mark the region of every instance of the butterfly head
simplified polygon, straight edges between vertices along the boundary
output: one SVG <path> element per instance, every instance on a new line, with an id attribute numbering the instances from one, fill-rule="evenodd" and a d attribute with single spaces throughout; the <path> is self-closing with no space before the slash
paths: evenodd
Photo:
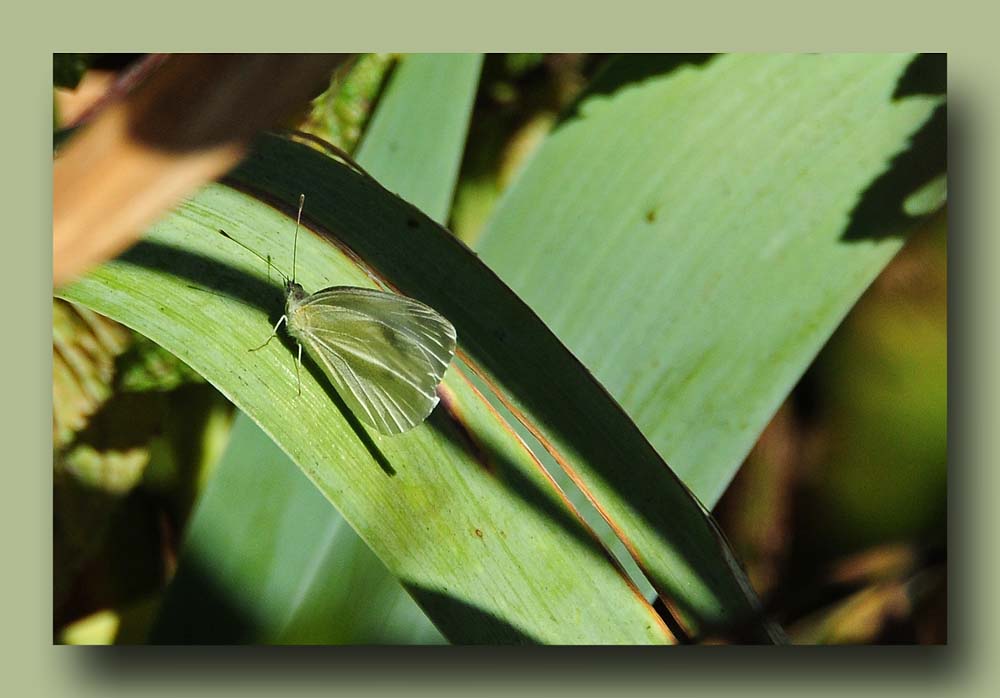
<path id="1" fill-rule="evenodd" d="M 289 279 L 285 281 L 286 305 L 290 307 L 300 304 L 308 295 L 300 284 Z"/>

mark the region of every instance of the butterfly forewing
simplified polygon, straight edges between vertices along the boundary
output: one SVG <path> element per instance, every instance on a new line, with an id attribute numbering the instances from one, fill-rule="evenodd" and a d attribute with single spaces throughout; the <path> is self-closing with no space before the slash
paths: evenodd
<path id="1" fill-rule="evenodd" d="M 351 287 L 333 287 L 313 293 L 288 308 L 288 328 L 322 368 L 350 408 L 364 421 L 386 434 L 401 433 L 422 422 L 439 402 L 436 390 L 454 354 L 456 339 L 454 326 L 434 310 L 410 298 L 381 291 Z"/>

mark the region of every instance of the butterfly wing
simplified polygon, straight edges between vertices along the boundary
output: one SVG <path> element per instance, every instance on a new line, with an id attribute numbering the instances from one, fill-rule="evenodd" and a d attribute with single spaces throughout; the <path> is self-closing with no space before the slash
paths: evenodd
<path id="1" fill-rule="evenodd" d="M 419 424 L 429 415 L 439 400 L 436 390 L 454 354 L 457 334 L 450 322 L 432 309 L 415 300 L 388 292 L 352 287 L 332 287 L 307 296 L 287 313 L 289 329 L 322 368 L 341 396 L 359 419 L 387 434 L 399 434 Z"/>

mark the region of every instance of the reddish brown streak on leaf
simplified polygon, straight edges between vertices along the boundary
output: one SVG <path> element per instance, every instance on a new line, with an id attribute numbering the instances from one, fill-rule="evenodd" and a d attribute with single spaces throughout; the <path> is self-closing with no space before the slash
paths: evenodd
<path id="1" fill-rule="evenodd" d="M 495 466 L 482 446 L 474 437 L 461 414 L 460 410 L 454 395 L 446 385 L 442 384 L 436 389 L 441 400 L 439 404 L 450 418 L 451 422 L 454 426 L 476 461 L 480 463 L 490 475 L 495 475 Z"/>
<path id="2" fill-rule="evenodd" d="M 556 461 L 604 519 L 628 551 L 647 578 L 652 579 L 642 557 L 622 528 L 616 524 L 610 515 L 585 484 L 568 461 L 527 417 L 490 381 L 488 376 L 472 362 L 465 353 L 457 348 L 456 355 L 472 369 L 480 379 L 486 383 L 501 402 L 536 439 Z M 677 628 L 689 637 L 692 635 L 691 628 L 681 622 L 682 617 L 673 601 L 661 590 L 657 589 L 657 594 L 669 611 Z"/>
<path id="3" fill-rule="evenodd" d="M 674 642 L 678 641 L 677 635 L 648 602 L 611 552 L 607 550 L 597 533 L 588 525 L 582 515 L 531 449 L 514 430 L 507 421 L 482 394 L 460 368 L 456 364 L 452 370 L 466 383 L 468 387 L 487 408 L 508 434 L 519 443 L 530 457 L 535 467 L 546 479 L 557 495 L 569 511 L 578 521 L 636 596 L 642 601 L 663 631 Z M 481 379 L 482 374 L 463 352 L 461 358 Z M 496 388 L 487 380 L 483 379 L 496 393 Z M 507 405 L 503 398 L 498 395 L 499 399 Z M 501 530 L 501 536 L 506 536 Z"/>

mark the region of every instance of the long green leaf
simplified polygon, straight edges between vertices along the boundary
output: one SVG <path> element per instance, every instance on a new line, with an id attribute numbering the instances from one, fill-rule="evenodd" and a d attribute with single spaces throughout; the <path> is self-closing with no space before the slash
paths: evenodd
<path id="1" fill-rule="evenodd" d="M 391 79 L 356 154 L 357 161 L 388 189 L 415 205 L 436 221 L 443 222 L 449 211 L 460 164 L 482 59 L 482 54 L 412 54 L 404 57 Z"/>
<path id="2" fill-rule="evenodd" d="M 631 56 L 617 60 L 554 131 L 500 204 L 478 246 L 483 258 L 533 308 L 612 393 L 683 480 L 706 504 L 714 505 L 766 423 L 856 299 L 899 248 L 907 231 L 920 219 L 903 213 L 925 213 L 937 207 L 944 168 L 943 56 L 879 55 L 734 55 L 714 57 Z M 634 498 L 621 498 L 620 474 L 605 468 L 581 473 L 614 519 L 631 521 L 630 531 L 676 516 L 666 503 L 637 512 Z M 656 531 L 650 531 L 641 546 L 656 560 Z M 631 464 L 628 476 L 647 484 L 649 476 Z"/>
<path id="3" fill-rule="evenodd" d="M 907 230 L 942 202 L 944 161 L 943 58 L 892 55 L 816 56 L 629 57 L 616 61 L 557 127 L 503 200 L 485 232 L 480 249 L 484 259 L 518 290 L 623 404 L 697 495 L 714 504 L 768 419 L 847 310 L 901 244 Z M 626 540 L 656 589 L 690 592 L 665 546 L 675 545 L 663 532 L 677 523 L 678 509 L 652 484 L 658 475 L 634 462 L 625 470 L 593 458 L 572 475 Z M 567 451 L 579 440 L 557 441 L 573 431 L 569 424 L 554 440 Z"/>

